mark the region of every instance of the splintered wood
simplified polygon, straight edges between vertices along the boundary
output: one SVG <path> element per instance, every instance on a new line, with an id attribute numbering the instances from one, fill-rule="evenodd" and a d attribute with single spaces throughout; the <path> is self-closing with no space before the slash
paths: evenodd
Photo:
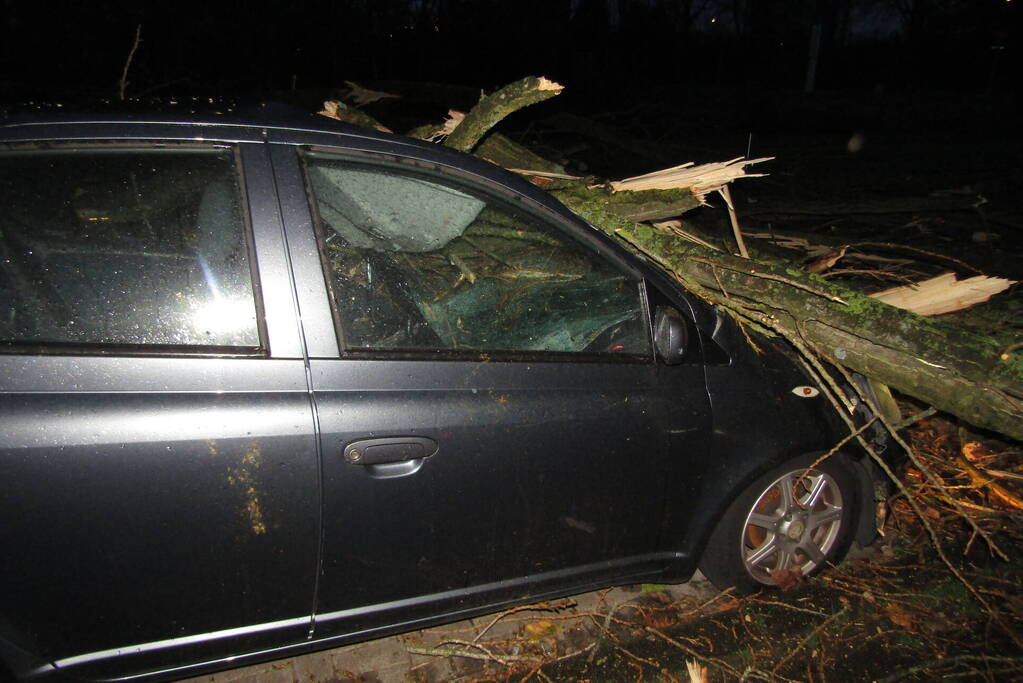
<path id="1" fill-rule="evenodd" d="M 936 315 L 962 310 L 986 301 L 992 296 L 1005 290 L 1017 282 L 997 277 L 977 276 L 958 281 L 954 273 L 948 272 L 931 279 L 874 293 L 872 297 L 894 306 L 925 316 Z"/>
<path id="2" fill-rule="evenodd" d="M 456 110 L 452 109 L 448 111 L 447 117 L 441 126 L 436 129 L 432 134 L 426 136 L 424 139 L 431 142 L 436 142 L 442 140 L 452 133 L 457 126 L 464 120 L 466 114 Z"/>
<path id="3" fill-rule="evenodd" d="M 642 175 L 611 182 L 610 187 L 615 191 L 627 190 L 634 191 L 657 189 L 689 189 L 701 203 L 705 203 L 706 194 L 716 191 L 720 191 L 737 178 L 760 177 L 767 174 L 762 173 L 747 173 L 744 167 L 771 160 L 775 157 L 768 157 L 749 159 L 739 157 L 728 161 L 696 165 L 692 162 Z"/>

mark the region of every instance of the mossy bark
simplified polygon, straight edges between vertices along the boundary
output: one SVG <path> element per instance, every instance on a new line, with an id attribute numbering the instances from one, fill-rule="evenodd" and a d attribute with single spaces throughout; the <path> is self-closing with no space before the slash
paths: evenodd
<path id="1" fill-rule="evenodd" d="M 668 190 L 621 191 L 606 194 L 607 207 L 619 215 L 637 222 L 660 220 L 676 217 L 700 205 L 700 201 L 688 190 L 675 189 Z M 594 192 L 599 191 L 594 187 Z"/>
<path id="2" fill-rule="evenodd" d="M 474 155 L 504 168 L 551 172 L 564 174 L 566 172 L 563 166 L 548 160 L 516 143 L 500 133 L 492 133 L 475 148 Z"/>
<path id="3" fill-rule="evenodd" d="M 830 361 L 862 373 L 980 427 L 1023 441 L 1023 360 L 1016 355 L 1003 360 L 999 344 L 988 338 L 888 305 L 793 268 L 784 268 L 713 251 L 619 216 L 609 202 L 583 188 L 559 192 L 559 199 L 601 230 L 618 237 L 671 272 L 694 291 L 708 293 L 715 303 L 755 312 L 775 328 L 800 339 Z"/>
<path id="4" fill-rule="evenodd" d="M 469 153 L 489 130 L 502 119 L 519 109 L 548 99 L 560 93 L 563 87 L 541 77 L 527 77 L 504 87 L 494 93 L 483 97 L 470 111 L 465 118 L 444 141 L 445 146 Z"/>

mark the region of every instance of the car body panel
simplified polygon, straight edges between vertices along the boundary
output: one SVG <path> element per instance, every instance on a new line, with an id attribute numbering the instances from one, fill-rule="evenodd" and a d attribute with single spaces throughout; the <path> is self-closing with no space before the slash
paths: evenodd
<path id="1" fill-rule="evenodd" d="M 810 382 L 792 361 L 776 350 L 758 357 L 735 324 L 515 174 L 441 147 L 314 119 L 250 118 L 30 122 L 0 127 L 0 144 L 84 144 L 115 140 L 231 144 L 239 150 L 260 295 L 264 357 L 219 357 L 209 354 L 3 353 L 0 363 L 0 542 L 24 551 L 0 567 L 0 656 L 21 673 L 41 678 L 120 676 L 167 679 L 457 619 L 529 599 L 541 599 L 616 583 L 689 578 L 715 521 L 741 486 L 790 456 L 829 449 L 839 432 L 823 398 L 798 398 L 790 389 Z M 513 203 L 646 283 L 648 312 L 670 305 L 687 321 L 691 342 L 682 364 L 669 366 L 651 358 L 561 357 L 539 354 L 344 355 L 339 345 L 300 156 L 307 148 L 434 171 Z M 382 466 L 360 465 L 344 458 L 353 442 L 404 439 L 436 447 L 428 456 Z"/>

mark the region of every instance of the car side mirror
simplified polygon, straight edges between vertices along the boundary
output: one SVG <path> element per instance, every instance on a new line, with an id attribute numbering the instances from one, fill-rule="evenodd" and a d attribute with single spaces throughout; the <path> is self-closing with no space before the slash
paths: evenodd
<path id="1" fill-rule="evenodd" d="M 654 320 L 654 344 L 658 355 L 666 365 L 675 365 L 681 363 L 689 346 L 689 332 L 687 324 L 681 314 L 673 308 L 665 306 L 659 306 L 656 310 Z"/>

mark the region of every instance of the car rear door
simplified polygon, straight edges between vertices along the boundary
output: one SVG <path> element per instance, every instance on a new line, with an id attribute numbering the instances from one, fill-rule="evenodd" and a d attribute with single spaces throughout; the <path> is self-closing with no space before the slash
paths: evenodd
<path id="1" fill-rule="evenodd" d="M 272 153 L 297 277 L 323 453 L 323 556 L 316 617 L 317 636 L 358 632 L 438 614 L 454 614 L 477 605 L 655 572 L 671 557 L 660 548 L 669 440 L 695 448 L 708 430 L 710 413 L 699 362 L 671 368 L 670 376 L 654 361 L 641 278 L 607 246 L 568 231 L 566 222 L 493 183 L 453 167 L 404 155 L 370 141 L 351 141 L 364 149 L 275 147 Z"/>
<path id="2" fill-rule="evenodd" d="M 43 673 L 55 667 L 88 677 L 167 668 L 304 639 L 309 631 L 317 548 L 318 464 L 306 376 L 279 216 L 265 150 L 257 131 L 135 126 L 56 127 L 8 133 L 24 139 L 0 148 L 0 233 L 0 549 L 0 642 L 17 666 Z"/>

